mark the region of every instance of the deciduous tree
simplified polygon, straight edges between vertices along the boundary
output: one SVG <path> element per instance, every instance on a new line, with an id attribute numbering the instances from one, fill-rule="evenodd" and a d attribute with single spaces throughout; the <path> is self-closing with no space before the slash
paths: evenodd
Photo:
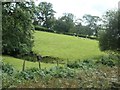
<path id="1" fill-rule="evenodd" d="M 33 13 L 31 9 L 31 3 L 29 2 L 18 2 L 14 3 L 10 2 L 3 2 L 2 5 L 2 51 L 3 49 L 2 53 L 6 54 L 15 55 L 19 53 L 24 53 L 28 52 L 32 50 L 33 42 L 33 34 L 32 36 L 33 30 L 32 21 Z"/>
<path id="2" fill-rule="evenodd" d="M 107 11 L 105 15 L 104 14 L 104 19 L 105 29 L 102 33 L 101 35 L 100 33 L 99 43 L 101 51 L 102 50 L 107 50 L 120 51 L 120 26 L 119 28 L 120 22 L 120 9 L 118 10 L 111 10 Z"/>

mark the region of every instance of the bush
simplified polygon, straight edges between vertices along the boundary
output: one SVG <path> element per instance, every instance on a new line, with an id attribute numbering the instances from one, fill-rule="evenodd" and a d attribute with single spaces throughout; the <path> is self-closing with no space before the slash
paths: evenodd
<path id="1" fill-rule="evenodd" d="M 107 42 L 108 44 L 107 40 L 108 34 L 107 36 L 106 32 L 102 31 L 100 33 L 99 42 L 99 46 L 101 51 L 109 50 L 108 49 L 108 45 Z"/>
<path id="2" fill-rule="evenodd" d="M 70 78 L 75 77 L 75 75 L 74 70 L 71 69 L 67 67 L 66 68 L 62 67 L 53 67 L 55 68 L 51 68 L 50 71 L 50 75 L 57 78 L 63 78 L 72 77 Z"/>
<path id="3" fill-rule="evenodd" d="M 91 61 L 93 60 L 84 60 L 83 62 L 79 62 L 75 61 L 76 62 L 67 63 L 67 67 L 72 68 L 85 68 L 83 69 L 88 68 L 93 68 L 95 66 L 93 62 Z"/>
<path id="4" fill-rule="evenodd" d="M 7 73 L 8 75 L 12 75 L 14 73 L 14 69 L 12 65 L 8 64 L 4 64 L 3 62 L 2 69 L 2 73 Z"/>
<path id="5" fill-rule="evenodd" d="M 22 79 L 27 80 L 34 79 L 35 77 L 36 74 L 37 76 L 37 71 L 39 71 L 39 69 L 35 68 L 31 68 L 33 69 L 30 69 L 23 71 L 20 72 L 15 75 L 16 78 L 20 79 L 24 80 Z"/>
<path id="6" fill-rule="evenodd" d="M 114 10 L 108 10 L 104 16 L 103 19 L 104 17 L 105 23 L 104 21 L 105 26 L 105 30 L 100 33 L 99 40 L 99 45 L 101 50 L 104 51 L 110 50 L 115 51 L 116 51 L 120 52 L 120 26 L 119 28 L 120 22 L 120 9 L 116 10 L 118 9 Z"/>
<path id="7" fill-rule="evenodd" d="M 102 56 L 98 61 L 97 59 L 96 63 L 102 63 L 100 64 L 111 66 L 109 67 L 115 66 L 115 62 L 113 62 L 113 60 L 108 56 Z"/>
<path id="8" fill-rule="evenodd" d="M 78 68 L 82 67 L 81 64 L 76 61 L 75 62 L 67 63 L 67 67 L 72 68 Z"/>

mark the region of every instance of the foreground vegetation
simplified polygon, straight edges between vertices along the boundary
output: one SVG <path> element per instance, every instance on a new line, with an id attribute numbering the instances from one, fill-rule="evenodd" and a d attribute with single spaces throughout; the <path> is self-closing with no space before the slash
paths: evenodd
<path id="1" fill-rule="evenodd" d="M 100 59 L 96 61 L 94 60 L 88 60 L 78 61 L 70 62 L 72 61 L 66 62 L 68 63 L 63 65 L 65 66 L 55 66 L 51 67 L 48 69 L 43 69 L 33 68 L 27 69 L 24 71 L 19 71 L 15 69 L 12 65 L 8 64 L 3 64 L 2 68 L 3 76 L 3 88 L 42 88 L 81 88 L 118 88 L 120 87 L 120 83 L 118 80 L 118 62 L 119 58 L 117 57 L 113 57 L 109 55 L 110 56 L 103 56 L 99 58 Z"/>

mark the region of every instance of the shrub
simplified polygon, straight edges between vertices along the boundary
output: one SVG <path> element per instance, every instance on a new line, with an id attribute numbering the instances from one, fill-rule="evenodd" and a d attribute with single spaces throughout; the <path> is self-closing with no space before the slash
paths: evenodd
<path id="1" fill-rule="evenodd" d="M 34 79 L 36 74 L 38 73 L 36 72 L 40 70 L 36 68 L 32 68 L 24 71 L 20 71 L 22 72 L 17 73 L 15 77 L 19 79 L 23 79 L 27 80 Z"/>
<path id="2" fill-rule="evenodd" d="M 95 66 L 93 62 L 91 61 L 93 60 L 84 60 L 83 62 L 79 62 L 75 61 L 76 62 L 67 63 L 67 67 L 72 68 L 93 68 Z"/>
<path id="3" fill-rule="evenodd" d="M 2 73 L 7 73 L 8 75 L 12 75 L 14 71 L 14 70 L 13 66 L 9 64 L 4 64 L 3 62 L 2 67 Z"/>
<path id="4" fill-rule="evenodd" d="M 50 69 L 50 75 L 57 78 L 65 78 L 69 77 L 67 78 L 71 77 L 75 77 L 75 75 L 74 70 L 71 69 L 67 67 L 66 68 L 62 67 L 54 67 Z"/>
<path id="5" fill-rule="evenodd" d="M 81 66 L 76 60 L 75 62 L 71 62 L 67 63 L 67 67 L 72 68 L 80 68 Z"/>
<path id="6" fill-rule="evenodd" d="M 107 65 L 113 67 L 111 66 L 115 66 L 115 62 L 108 56 L 103 56 L 98 60 L 97 59 L 96 63 L 100 63 L 104 65 Z"/>

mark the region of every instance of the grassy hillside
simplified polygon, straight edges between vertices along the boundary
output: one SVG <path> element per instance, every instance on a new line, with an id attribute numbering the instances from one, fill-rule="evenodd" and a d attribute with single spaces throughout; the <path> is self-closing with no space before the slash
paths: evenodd
<path id="1" fill-rule="evenodd" d="M 81 59 L 92 58 L 100 55 L 103 54 L 99 49 L 98 45 L 98 41 L 87 39 L 80 38 L 78 37 L 63 35 L 50 33 L 46 32 L 42 32 L 36 31 L 34 35 L 35 37 L 35 45 L 33 49 L 36 52 L 44 56 L 48 55 L 54 57 L 56 57 L 64 59 L 74 60 Z"/>
<path id="2" fill-rule="evenodd" d="M 84 59 L 96 57 L 100 55 L 104 54 L 104 53 L 100 51 L 98 45 L 98 41 L 87 39 L 80 38 L 78 37 L 63 35 L 51 33 L 46 32 L 42 32 L 36 31 L 34 35 L 35 41 L 33 49 L 34 51 L 44 56 L 47 56 L 56 57 L 60 58 L 64 60 L 68 59 L 73 61 L 76 60 L 80 59 L 82 60 Z M 22 70 L 22 68 L 23 60 L 14 58 L 12 57 L 7 56 L 3 56 L 3 60 L 5 63 L 9 63 L 13 65 L 16 69 L 21 70 Z M 26 68 L 27 68 L 37 67 L 38 69 L 38 63 L 36 62 L 30 62 L 26 61 Z M 43 68 L 47 67 L 48 68 L 52 66 L 54 66 L 57 64 L 45 63 L 41 63 L 41 67 Z M 49 60 L 51 60 L 50 58 Z"/>

